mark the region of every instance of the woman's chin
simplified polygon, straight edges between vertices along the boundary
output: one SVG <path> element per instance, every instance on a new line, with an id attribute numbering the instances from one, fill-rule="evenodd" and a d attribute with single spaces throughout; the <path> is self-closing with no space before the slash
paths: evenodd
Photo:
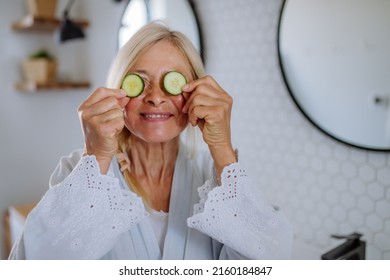
<path id="1" fill-rule="evenodd" d="M 152 145 L 157 144 L 161 144 L 170 142 L 174 140 L 176 140 L 175 141 L 179 139 L 179 133 L 172 134 L 170 135 L 166 133 L 161 134 L 157 133 L 152 133 L 150 134 L 145 134 L 141 135 L 133 134 L 132 133 L 133 137 L 138 138 L 138 140 L 147 143 L 145 144 L 150 144 Z"/>

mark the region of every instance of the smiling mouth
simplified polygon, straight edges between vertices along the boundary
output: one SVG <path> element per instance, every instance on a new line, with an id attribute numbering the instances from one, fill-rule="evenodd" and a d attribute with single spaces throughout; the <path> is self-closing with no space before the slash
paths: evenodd
<path id="1" fill-rule="evenodd" d="M 141 113 L 141 117 L 142 116 L 147 119 L 166 119 L 168 118 L 173 115 L 171 114 L 166 113 L 162 114 L 155 114 L 145 113 Z"/>

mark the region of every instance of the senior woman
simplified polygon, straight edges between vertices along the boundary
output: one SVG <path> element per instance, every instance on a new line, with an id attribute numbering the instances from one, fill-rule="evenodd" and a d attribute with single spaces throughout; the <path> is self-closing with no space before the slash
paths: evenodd
<path id="1" fill-rule="evenodd" d="M 181 33 L 169 30 L 164 24 L 153 22 L 142 28 L 120 50 L 111 67 L 108 77 L 107 87 L 97 89 L 80 105 L 79 111 L 85 142 L 85 148 L 62 158 L 50 179 L 50 187 L 40 202 L 28 216 L 23 234 L 11 251 L 10 259 L 285 259 L 290 258 L 292 239 L 291 226 L 281 212 L 275 210 L 265 199 L 239 162 L 231 141 L 230 122 L 232 99 L 211 76 L 205 76 L 200 56 L 186 37 Z M 181 73 L 187 81 L 180 95 L 170 95 L 162 84 L 167 73 L 173 71 Z M 141 77 L 144 87 L 139 96 L 129 98 L 121 87 L 123 79 L 130 73 Z M 197 144 L 197 139 L 204 141 L 206 149 Z M 196 137 L 197 128 L 203 137 Z"/>

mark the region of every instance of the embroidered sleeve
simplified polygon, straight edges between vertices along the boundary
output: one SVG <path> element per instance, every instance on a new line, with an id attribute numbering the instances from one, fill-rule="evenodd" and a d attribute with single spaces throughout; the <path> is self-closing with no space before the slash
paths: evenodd
<path id="1" fill-rule="evenodd" d="M 264 198 L 260 191 L 251 181 L 246 172 L 239 163 L 234 163 L 224 168 L 221 177 L 221 186 L 217 187 L 214 179 L 206 181 L 205 184 L 198 189 L 200 200 L 194 207 L 194 215 L 188 219 L 188 226 L 196 229 L 206 234 L 246 257 L 252 259 L 287 259 L 291 258 L 292 239 L 292 230 L 289 223 L 281 212 L 275 210 Z"/>
<path id="2" fill-rule="evenodd" d="M 98 259 L 111 249 L 117 237 L 143 218 L 146 214 L 142 201 L 135 194 L 121 190 L 117 179 L 109 176 L 100 174 L 98 164 L 94 156 L 84 156 L 70 174 L 61 182 L 49 189 L 38 205 L 30 214 L 27 219 L 24 232 L 25 255 L 27 259 Z"/>

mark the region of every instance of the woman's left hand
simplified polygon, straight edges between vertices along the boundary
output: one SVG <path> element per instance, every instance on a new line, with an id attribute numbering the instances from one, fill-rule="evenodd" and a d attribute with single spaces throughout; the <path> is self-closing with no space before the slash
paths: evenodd
<path id="1" fill-rule="evenodd" d="M 223 167 L 233 162 L 236 162 L 236 156 L 231 141 L 231 132 L 230 123 L 233 100 L 231 96 L 223 89 L 219 85 L 211 76 L 206 76 L 189 83 L 183 87 L 183 95 L 186 100 L 186 104 L 183 108 L 183 112 L 188 114 L 188 121 L 194 126 L 198 125 L 203 135 L 203 139 L 209 147 L 218 171 L 222 171 Z"/>

